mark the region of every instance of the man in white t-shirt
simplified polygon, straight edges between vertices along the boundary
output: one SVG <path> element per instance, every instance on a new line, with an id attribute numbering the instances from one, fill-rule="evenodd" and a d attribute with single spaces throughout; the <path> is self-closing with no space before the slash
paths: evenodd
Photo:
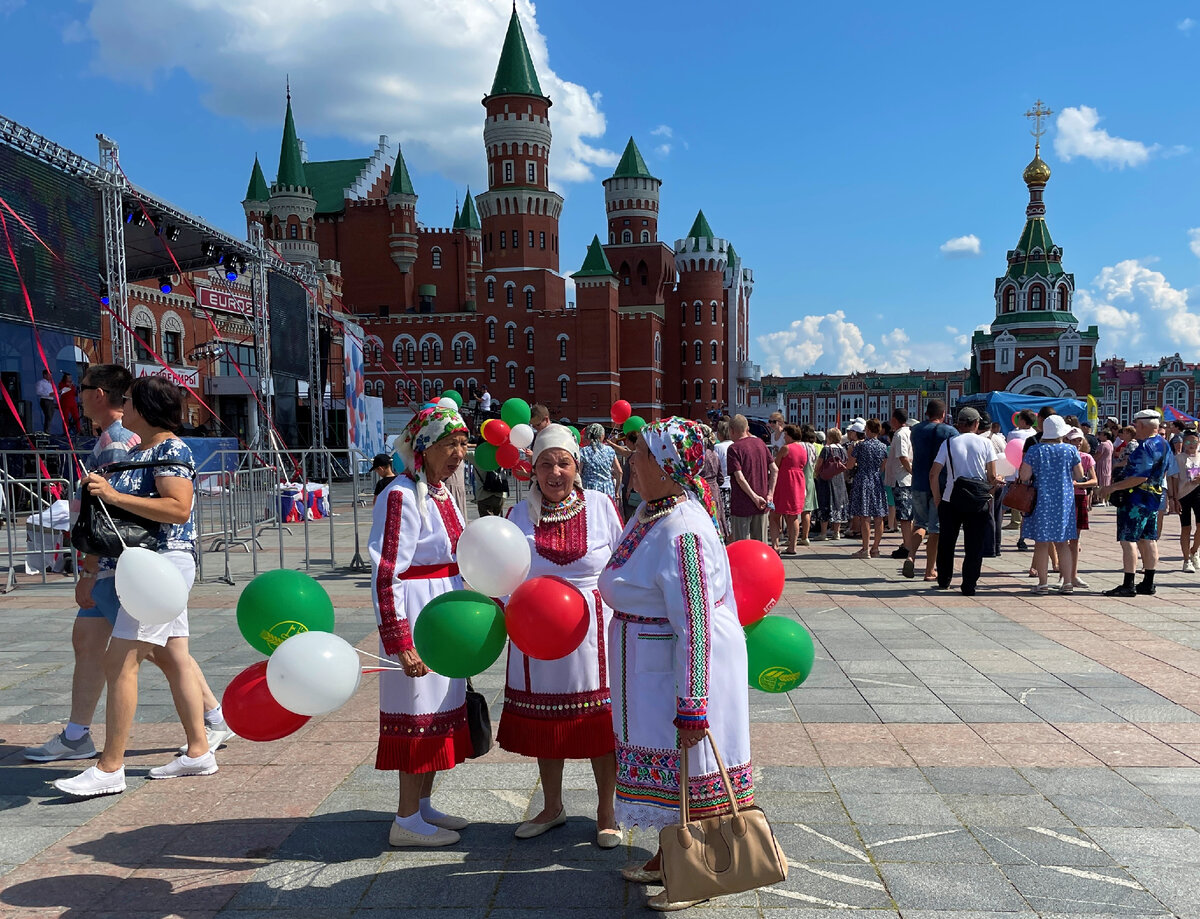
<path id="1" fill-rule="evenodd" d="M 488 389 L 486 384 L 481 385 L 478 397 L 479 408 L 481 412 L 485 414 L 491 411 L 492 397 Z"/>
<path id="2" fill-rule="evenodd" d="M 960 529 L 963 533 L 964 551 L 961 590 L 965 596 L 974 596 L 982 565 L 990 512 L 990 498 L 984 495 L 979 506 L 965 508 L 952 502 L 955 487 L 976 492 L 978 482 L 989 488 L 1001 481 L 995 471 L 995 449 L 988 439 L 976 433 L 980 422 L 980 413 L 972 407 L 959 409 L 956 425 L 959 435 L 942 443 L 930 471 L 930 490 L 939 515 L 940 535 L 937 556 L 937 590 L 948 590 L 953 575 L 954 555 Z M 948 473 L 945 494 L 940 493 L 940 476 L 944 467 Z"/>
<path id="3" fill-rule="evenodd" d="M 892 488 L 896 516 L 902 536 L 901 546 L 891 553 L 891 557 L 897 559 L 907 559 L 909 554 L 908 545 L 911 539 L 913 526 L 912 465 L 913 452 L 907 411 L 901 407 L 896 407 L 891 416 L 890 422 L 892 437 L 885 466 L 884 485 Z"/>

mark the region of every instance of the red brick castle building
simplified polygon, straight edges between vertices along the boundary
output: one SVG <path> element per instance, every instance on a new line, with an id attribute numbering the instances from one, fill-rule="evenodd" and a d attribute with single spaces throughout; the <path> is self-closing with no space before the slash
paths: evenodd
<path id="1" fill-rule="evenodd" d="M 651 174 L 632 137 L 613 175 L 604 181 L 607 243 L 597 234 L 574 278 L 575 302 L 568 302 L 566 277 L 560 269 L 559 220 L 564 200 L 550 187 L 551 100 L 543 94 L 514 9 L 490 92 L 483 98 L 488 190 L 472 198 L 469 192 L 449 227 L 431 229 L 418 223 L 417 196 L 401 151 L 391 158 L 385 136 L 370 158 L 308 162 L 297 136 L 289 94 L 277 179 L 269 187 L 256 159 L 244 206 L 248 221 L 259 222 L 284 258 L 312 265 L 342 288 L 345 307 L 366 330 L 367 388 L 389 406 L 408 405 L 452 387 L 464 394 L 485 383 L 496 401 L 515 396 L 548 404 L 553 415 L 579 421 L 606 420 L 613 401 L 624 397 L 646 418 L 672 413 L 701 417 L 711 409 L 743 406 L 757 370 L 749 360 L 749 303 L 754 279 L 727 239 L 716 237 L 701 211 L 687 234 L 670 246 L 657 238 L 661 180 Z"/>

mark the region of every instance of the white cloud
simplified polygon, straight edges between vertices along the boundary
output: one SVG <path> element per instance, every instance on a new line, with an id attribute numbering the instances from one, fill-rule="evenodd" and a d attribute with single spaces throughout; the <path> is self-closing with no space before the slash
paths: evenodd
<path id="1" fill-rule="evenodd" d="M 1196 25 L 1196 20 L 1189 17 L 1180 21 L 1177 25 L 1177 30 L 1189 35 Z"/>
<path id="2" fill-rule="evenodd" d="M 1188 231 L 1189 239 L 1189 246 L 1193 254 L 1200 258 L 1200 227 L 1193 228 Z"/>
<path id="3" fill-rule="evenodd" d="M 969 336 L 956 335 L 953 339 L 913 342 L 907 330 L 897 327 L 881 335 L 878 344 L 868 342 L 857 324 L 847 320 L 844 311 L 838 310 L 822 315 L 808 315 L 792 322 L 786 329 L 758 336 L 757 341 L 761 353 L 764 373 L 794 375 L 805 373 L 844 373 L 877 370 L 883 372 L 902 372 L 912 369 L 947 369 L 966 366 L 969 360 Z"/>
<path id="4" fill-rule="evenodd" d="M 964 257 L 977 256 L 981 254 L 981 241 L 974 233 L 949 239 L 940 246 L 940 251 L 950 257 Z"/>
<path id="5" fill-rule="evenodd" d="M 1100 164 L 1120 168 L 1141 165 L 1161 149 L 1159 144 L 1146 145 L 1140 142 L 1112 136 L 1106 131 L 1097 127 L 1101 119 L 1096 109 L 1088 106 L 1063 108 L 1056 121 L 1057 131 L 1054 143 L 1055 151 L 1066 162 L 1077 156 L 1089 159 Z"/>
<path id="6" fill-rule="evenodd" d="M 61 39 L 66 44 L 74 44 L 82 42 L 87 39 L 88 35 L 87 29 L 83 22 L 74 19 L 67 22 L 61 32 Z"/>
<path id="7" fill-rule="evenodd" d="M 1200 347 L 1200 315 L 1189 308 L 1187 290 L 1174 288 L 1161 272 L 1155 271 L 1139 260 L 1128 259 L 1102 269 L 1088 289 L 1077 290 L 1073 310 L 1082 321 L 1099 325 L 1102 351 L 1116 353 L 1130 360 L 1155 360 L 1162 355 L 1179 351 L 1181 345 L 1191 348 Z"/>
<path id="8" fill-rule="evenodd" d="M 205 104 L 219 115 L 240 117 L 256 123 L 282 124 L 284 75 L 290 74 L 298 131 L 319 159 L 318 136 L 342 136 L 361 142 L 366 156 L 382 132 L 403 143 L 410 167 L 432 168 L 459 182 L 480 181 L 483 164 L 481 99 L 490 88 L 511 12 L 510 0 L 458 0 L 452 3 L 413 3 L 408 0 L 373 0 L 369 3 L 329 3 L 324 0 L 93 0 L 87 28 L 98 43 L 93 67 L 103 75 L 148 85 L 173 70 L 184 70 L 206 88 Z M 559 76 L 550 66 L 546 40 L 538 28 L 532 2 L 521 0 L 517 7 L 543 92 L 553 99 L 552 183 L 577 182 L 593 179 L 592 168 L 616 165 L 618 154 L 588 141 L 603 136 L 606 125 L 599 94 Z M 170 35 L 187 37 L 186 41 L 164 41 Z"/>
<path id="9" fill-rule="evenodd" d="M 652 136 L 659 136 L 669 138 L 673 137 L 673 129 L 668 125 L 664 124 L 660 124 L 650 132 Z"/>
<path id="10" fill-rule="evenodd" d="M 669 143 L 665 143 L 655 147 L 655 152 L 659 155 L 665 157 L 669 155 L 673 146 Z"/>

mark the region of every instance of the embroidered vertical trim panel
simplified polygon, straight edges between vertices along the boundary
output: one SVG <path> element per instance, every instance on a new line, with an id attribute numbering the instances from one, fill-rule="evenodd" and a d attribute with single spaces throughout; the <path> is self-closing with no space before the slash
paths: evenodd
<path id="1" fill-rule="evenodd" d="M 598 668 L 599 686 L 607 691 L 609 684 L 606 657 L 606 640 L 603 611 L 603 601 L 598 589 L 592 590 L 596 623 Z"/>
<path id="2" fill-rule="evenodd" d="M 677 709 L 678 716 L 676 726 L 690 729 L 707 727 L 706 711 L 709 677 L 708 670 L 711 641 L 706 579 L 704 573 L 703 552 L 698 533 L 683 533 L 676 540 L 680 570 L 680 585 L 683 596 L 689 643 L 689 649 L 685 673 L 685 695 L 680 697 Z"/>
<path id="3" fill-rule="evenodd" d="M 620 657 L 621 687 L 621 715 L 622 719 L 621 730 L 621 738 L 623 742 L 627 742 L 629 737 L 628 724 L 628 707 L 629 703 L 627 671 L 628 649 L 628 622 L 622 621 L 621 626 Z"/>
<path id="4" fill-rule="evenodd" d="M 385 652 L 391 656 L 414 647 L 407 617 L 401 617 L 396 609 L 394 587 L 396 565 L 400 539 L 403 498 L 404 494 L 398 487 L 388 490 L 383 540 L 376 576 L 375 587 L 379 605 L 380 619 L 379 631 Z"/>
<path id="5" fill-rule="evenodd" d="M 449 538 L 451 553 L 456 553 L 458 540 L 464 529 L 456 502 L 448 496 L 443 500 L 435 499 L 434 503 L 441 517 Z"/>

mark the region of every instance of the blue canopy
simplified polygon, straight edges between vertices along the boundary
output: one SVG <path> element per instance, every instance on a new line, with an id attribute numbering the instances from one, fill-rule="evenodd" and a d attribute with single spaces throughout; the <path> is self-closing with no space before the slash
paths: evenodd
<path id="1" fill-rule="evenodd" d="M 1087 418 L 1087 406 L 1085 401 L 1079 399 L 1030 396 L 1000 391 L 995 391 L 990 393 L 973 395 L 960 400 L 958 406 L 968 405 L 986 410 L 992 421 L 999 422 L 1002 430 L 1006 435 L 1016 427 L 1015 418 L 1018 412 L 1028 409 L 1036 413 L 1044 406 L 1050 406 L 1060 415 L 1077 415 L 1081 420 Z"/>

